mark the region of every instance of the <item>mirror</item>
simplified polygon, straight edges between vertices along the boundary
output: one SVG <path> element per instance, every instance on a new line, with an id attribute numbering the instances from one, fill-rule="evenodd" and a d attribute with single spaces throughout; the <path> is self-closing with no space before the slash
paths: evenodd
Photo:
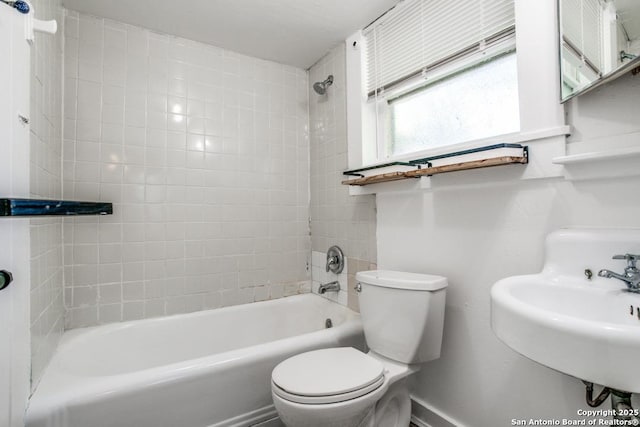
<path id="1" fill-rule="evenodd" d="M 626 72 L 640 66 L 640 0 L 559 0 L 561 81 L 562 91 L 562 102 L 596 87 L 605 82 L 615 79 Z"/>

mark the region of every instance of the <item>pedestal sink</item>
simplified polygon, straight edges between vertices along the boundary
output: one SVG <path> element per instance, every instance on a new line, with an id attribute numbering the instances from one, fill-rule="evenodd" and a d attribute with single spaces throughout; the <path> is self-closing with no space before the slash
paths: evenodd
<path id="1" fill-rule="evenodd" d="M 517 352 L 538 363 L 577 378 L 616 389 L 636 393 L 640 393 L 640 294 L 629 292 L 623 281 L 596 276 L 600 269 L 622 272 L 626 266 L 626 262 L 612 259 L 613 255 L 629 253 L 640 254 L 640 229 L 566 229 L 554 232 L 546 238 L 544 269 L 539 274 L 508 277 L 494 284 L 491 291 L 491 322 L 494 333 L 507 345 Z"/>

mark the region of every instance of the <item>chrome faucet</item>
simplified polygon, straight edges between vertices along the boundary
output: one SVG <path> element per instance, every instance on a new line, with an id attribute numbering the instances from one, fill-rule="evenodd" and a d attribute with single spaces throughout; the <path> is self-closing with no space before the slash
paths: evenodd
<path id="1" fill-rule="evenodd" d="M 339 292 L 340 290 L 340 285 L 338 281 L 334 281 L 324 284 L 320 285 L 318 290 L 319 294 L 324 294 L 325 292 L 330 291 Z"/>
<path id="2" fill-rule="evenodd" d="M 627 260 L 627 266 L 625 269 L 623 274 L 619 274 L 605 269 L 603 269 L 598 272 L 598 276 L 608 278 L 615 278 L 624 282 L 630 292 L 640 293 L 640 271 L 636 266 L 636 262 L 640 259 L 640 255 L 627 254 L 623 255 L 615 255 L 612 259 Z"/>

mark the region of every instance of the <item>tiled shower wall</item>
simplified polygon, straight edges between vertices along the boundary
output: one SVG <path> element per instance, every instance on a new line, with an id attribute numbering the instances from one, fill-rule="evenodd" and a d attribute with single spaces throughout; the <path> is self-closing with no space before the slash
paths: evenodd
<path id="1" fill-rule="evenodd" d="M 62 193 L 62 81 L 63 35 L 61 30 L 55 36 L 37 33 L 31 49 L 30 156 L 30 196 L 36 198 L 60 198 Z M 57 344 L 64 327 L 63 284 L 63 265 L 62 220 L 54 218 L 30 219 L 31 253 L 31 290 L 30 297 L 32 380 L 32 388 L 36 385 Z M 56 19 L 60 26 L 63 21 L 63 11 L 60 0 L 37 0 L 32 3 L 37 18 L 45 20 Z"/>
<path id="2" fill-rule="evenodd" d="M 350 282 L 354 282 L 353 276 L 358 270 L 374 268 L 376 261 L 376 201 L 374 195 L 349 196 L 348 187 L 340 184 L 344 180 L 343 171 L 348 168 L 347 155 L 347 138 L 345 44 L 341 44 L 324 57 L 310 69 L 310 82 L 323 81 L 330 75 L 334 75 L 334 82 L 323 96 L 318 95 L 310 88 L 309 97 L 311 176 L 311 223 L 313 251 L 324 253 L 333 245 L 340 246 L 348 260 Z M 354 309 L 358 308 L 356 295 L 353 291 L 353 286 L 349 286 L 349 306 Z M 323 278 L 312 277 L 315 282 L 320 282 Z M 346 289 L 348 283 L 341 283 L 342 288 Z"/>
<path id="3" fill-rule="evenodd" d="M 309 191 L 308 76 L 304 70 L 240 55 L 218 48 L 72 12 L 66 12 L 65 83 L 64 196 L 69 199 L 114 201 L 114 215 L 64 220 L 65 302 L 68 309 L 67 328 L 205 309 L 284 296 L 309 290 L 307 265 L 310 248 L 308 217 Z"/>

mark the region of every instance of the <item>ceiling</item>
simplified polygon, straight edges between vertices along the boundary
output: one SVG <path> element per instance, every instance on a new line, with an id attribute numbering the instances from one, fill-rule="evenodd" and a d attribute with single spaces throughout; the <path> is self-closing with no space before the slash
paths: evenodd
<path id="1" fill-rule="evenodd" d="M 399 0 L 194 0 L 178 2 L 171 0 L 63 0 L 64 6 L 70 9 L 206 43 L 248 55 L 307 69 L 337 44 L 356 31 L 364 27 L 394 5 Z"/>

